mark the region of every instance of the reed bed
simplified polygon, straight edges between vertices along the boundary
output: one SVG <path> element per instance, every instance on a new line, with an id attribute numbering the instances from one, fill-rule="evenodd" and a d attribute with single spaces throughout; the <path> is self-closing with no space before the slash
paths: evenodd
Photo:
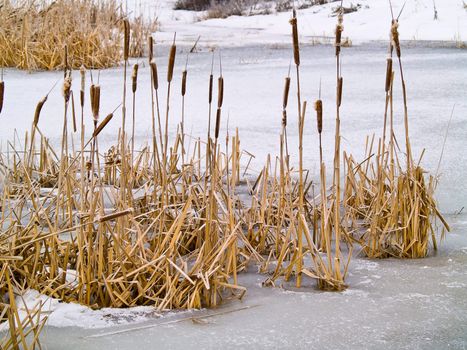
<path id="1" fill-rule="evenodd" d="M 402 56 L 398 30 L 398 19 L 393 19 L 390 32 L 391 38 L 387 63 L 385 86 L 385 107 L 382 136 L 376 142 L 374 137 L 368 137 L 366 143 L 366 159 L 358 164 L 351 155 L 344 155 L 348 171 L 346 176 L 345 203 L 348 220 L 354 223 L 354 227 L 358 227 L 355 237 L 362 247 L 364 254 L 371 258 L 395 257 L 400 258 L 421 258 L 427 256 L 431 244 L 432 249 L 437 250 L 436 219 L 439 219 L 442 225 L 443 233 L 451 229 L 439 211 L 434 197 L 434 193 L 438 180 L 436 175 L 426 174 L 421 165 L 424 151 L 418 161 L 414 161 L 410 142 L 406 87 L 403 73 Z M 395 73 L 393 67 L 398 64 L 403 98 L 404 115 L 405 147 L 403 155 L 405 159 L 400 159 L 398 153 L 399 145 L 394 131 L 393 94 Z"/>
<path id="2" fill-rule="evenodd" d="M 241 149 L 239 130 L 230 131 L 223 115 L 225 85 L 220 58 L 217 66 L 214 53 L 207 88 L 208 100 L 206 139 L 194 139 L 184 131 L 184 113 L 174 138 L 169 139 L 171 89 L 177 52 L 176 37 L 169 49 L 166 78 L 159 77 L 152 36 L 148 41 L 148 65 L 136 65 L 128 72 L 132 38 L 131 23 L 127 20 L 120 22 L 124 64 L 124 81 L 121 104 L 112 111 L 101 111 L 100 84 L 91 78 L 84 66 L 80 66 L 79 103 L 74 103 L 70 56 L 66 47 L 63 53 L 63 130 L 59 149 L 54 149 L 39 127 L 47 116 L 40 116 L 48 94 L 38 102 L 30 130 L 20 142 L 8 142 L 6 154 L 0 156 L 0 168 L 5 180 L 1 199 L 0 234 L 0 293 L 8 296 L 12 287 L 30 288 L 67 302 L 76 302 L 93 308 L 150 305 L 160 310 L 213 307 L 228 299 L 242 298 L 247 290 L 238 283 L 238 275 L 250 264 L 258 264 L 268 286 L 294 284 L 296 288 L 310 285 L 305 279 L 315 280 L 318 290 L 343 291 L 347 286 L 345 281 L 355 242 L 361 245 L 365 254 L 371 258 L 393 256 L 411 258 L 426 256 L 429 240 L 436 247 L 433 217 L 437 215 L 448 229 L 433 200 L 435 176 L 428 179 L 411 155 L 405 87 L 402 71 L 401 50 L 397 38 L 397 25 L 393 24 L 390 52 L 396 51 L 404 96 L 406 135 L 405 165 L 400 160 L 393 128 L 393 81 L 392 56 L 388 59 L 384 129 L 374 157 L 374 138 L 367 140 L 367 159 L 358 163 L 341 149 L 340 111 L 344 89 L 340 59 L 342 43 L 343 15 L 337 17 L 335 44 L 336 69 L 335 132 L 332 184 L 327 186 L 326 156 L 321 140 L 325 106 L 319 95 L 314 104 L 320 159 L 320 181 L 315 183 L 303 163 L 303 136 L 308 123 L 307 101 L 302 99 L 300 87 L 300 50 L 296 15 L 294 10 L 291 22 L 295 75 L 288 74 L 285 80 L 279 131 L 280 154 L 267 159 L 257 178 L 244 177 L 252 156 Z M 151 138 L 140 150 L 135 149 L 134 125 L 139 116 L 134 97 L 144 89 L 151 90 Z M 287 111 L 292 84 L 296 84 L 299 145 L 297 152 L 292 153 L 287 142 Z M 11 334 L 9 346 L 22 337 L 26 328 L 41 331 L 40 308 L 31 312 L 30 323 L 10 325 Z M 114 118 L 122 122 L 115 144 L 100 152 L 99 135 Z M 3 322 L 16 317 L 13 298 L 0 306 Z M 183 67 L 181 97 L 183 111 L 185 97 L 189 92 L 189 66 Z M 137 78 L 145 68 L 151 77 L 149 86 L 141 85 Z M 167 91 L 165 110 L 160 107 L 159 92 L 164 84 Z M 88 124 L 83 115 L 85 104 L 91 105 L 92 119 Z M 131 106 L 131 118 L 127 116 L 127 106 Z"/>
<path id="3" fill-rule="evenodd" d="M 72 68 L 78 68 L 82 65 L 91 68 L 105 68 L 118 65 L 122 58 L 121 37 L 118 29 L 121 20 L 128 16 L 116 1 L 108 0 L 95 2 L 87 0 L 70 1 L 66 0 L 59 0 L 51 2 L 46 0 L 22 0 L 18 1 L 3 1 L 0 7 L 0 20 L 2 27 L 0 34 L 0 67 L 13 67 L 29 70 L 43 69 L 48 70 L 63 68 L 64 56 L 63 47 L 68 46 L 69 61 Z M 131 29 L 134 39 L 131 43 L 130 54 L 134 57 L 141 57 L 144 53 L 142 43 L 148 35 L 156 30 L 156 22 L 152 20 L 145 20 L 142 15 L 131 17 Z"/>

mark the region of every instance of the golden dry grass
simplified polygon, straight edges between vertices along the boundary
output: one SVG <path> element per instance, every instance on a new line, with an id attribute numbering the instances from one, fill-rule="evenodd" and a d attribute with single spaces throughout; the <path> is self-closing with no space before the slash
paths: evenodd
<path id="1" fill-rule="evenodd" d="M 44 69 L 49 70 L 61 68 L 64 61 L 64 46 L 68 47 L 68 62 L 72 68 L 78 68 L 83 65 L 89 68 L 104 68 L 118 65 L 122 59 L 121 34 L 120 35 L 121 20 L 127 16 L 120 6 L 113 0 L 98 2 L 87 0 L 59 0 L 51 2 L 44 0 L 25 0 L 13 1 L 5 0 L 0 7 L 0 21 L 2 25 L 0 29 L 0 67 L 13 67 L 29 70 Z M 148 34 L 156 30 L 156 24 L 154 20 L 146 21 L 141 15 L 130 20 L 133 37 L 130 54 L 135 57 L 143 56 L 143 43 Z"/>

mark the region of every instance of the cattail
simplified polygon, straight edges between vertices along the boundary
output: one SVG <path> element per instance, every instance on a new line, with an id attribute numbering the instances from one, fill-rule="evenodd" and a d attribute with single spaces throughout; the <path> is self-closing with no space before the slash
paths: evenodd
<path id="1" fill-rule="evenodd" d="M 341 105 L 342 98 L 343 82 L 343 77 L 340 77 L 338 81 L 337 90 L 337 104 L 339 108 Z"/>
<path id="2" fill-rule="evenodd" d="M 223 103 L 224 89 L 224 80 L 222 76 L 221 75 L 218 79 L 218 108 L 221 108 Z"/>
<path id="3" fill-rule="evenodd" d="M 322 117 L 323 109 L 322 100 L 318 99 L 315 103 L 315 107 L 317 118 L 317 125 L 318 133 L 320 133 L 321 135 L 323 125 L 323 121 Z"/>
<path id="4" fill-rule="evenodd" d="M 291 80 L 290 77 L 286 77 L 285 79 L 285 83 L 283 97 L 283 109 L 286 109 L 288 102 L 288 98 L 289 94 L 290 84 Z"/>
<path id="5" fill-rule="evenodd" d="M 124 21 L 123 19 L 124 29 L 124 60 L 127 61 L 129 57 L 130 39 L 130 25 L 128 20 L 126 18 Z"/>
<path id="6" fill-rule="evenodd" d="M 285 109 L 283 109 L 282 114 L 282 126 L 285 128 L 287 125 L 287 113 Z"/>
<path id="7" fill-rule="evenodd" d="M 84 107 L 85 95 L 85 78 L 86 70 L 84 66 L 85 65 L 81 65 L 80 70 L 81 82 L 80 97 L 80 101 L 81 107 Z"/>
<path id="8" fill-rule="evenodd" d="M 153 37 L 150 35 L 148 39 L 149 56 L 149 62 L 150 64 L 153 58 Z"/>
<path id="9" fill-rule="evenodd" d="M 210 74 L 209 83 L 209 104 L 213 103 L 212 102 L 213 88 L 213 74 Z"/>
<path id="10" fill-rule="evenodd" d="M 341 41 L 343 29 L 343 17 L 341 12 L 338 16 L 338 24 L 336 25 L 335 34 L 335 47 L 336 51 L 335 52 L 336 56 L 338 56 L 340 52 L 341 45 Z"/>
<path id="11" fill-rule="evenodd" d="M 157 90 L 158 88 L 158 76 L 157 65 L 154 59 L 150 62 L 151 73 L 153 82 L 154 89 Z"/>
<path id="12" fill-rule="evenodd" d="M 401 56 L 401 49 L 399 39 L 398 26 L 398 22 L 397 20 L 393 20 L 391 28 L 391 32 L 392 44 L 396 49 L 396 53 L 398 58 L 402 57 Z"/>
<path id="13" fill-rule="evenodd" d="M 385 84 L 385 89 L 386 93 L 389 92 L 390 87 L 391 83 L 392 71 L 393 63 L 392 58 L 388 58 L 387 61 L 386 79 Z"/>
<path id="14" fill-rule="evenodd" d="M 35 128 L 38 124 L 40 116 L 41 111 L 44 104 L 47 100 L 47 95 L 40 100 L 36 106 L 33 123 L 33 124 Z"/>
<path id="15" fill-rule="evenodd" d="M 176 47 L 175 43 L 173 43 L 170 49 L 169 57 L 169 61 L 167 75 L 167 81 L 170 83 L 172 81 L 174 68 L 176 52 Z"/>
<path id="16" fill-rule="evenodd" d="M 137 82 L 138 70 L 139 66 L 140 65 L 136 64 L 133 66 L 132 79 L 132 92 L 135 93 L 137 89 Z"/>
<path id="17" fill-rule="evenodd" d="M 71 83 L 72 81 L 71 76 L 71 72 L 69 71 L 66 72 L 65 77 L 63 85 L 63 94 L 66 104 L 69 100 L 71 91 Z"/>
<path id="18" fill-rule="evenodd" d="M 93 136 L 94 138 L 98 136 L 98 135 L 102 130 L 110 121 L 113 117 L 113 113 L 109 113 L 105 118 L 96 128 L 93 133 Z"/>
<path id="19" fill-rule="evenodd" d="M 298 38 L 298 34 L 297 23 L 296 12 L 294 8 L 293 10 L 293 16 L 291 20 L 289 21 L 292 26 L 293 47 L 294 55 L 294 61 L 297 66 L 300 65 L 299 43 Z"/>
<path id="20" fill-rule="evenodd" d="M 63 60 L 64 68 L 64 78 L 66 78 L 67 70 L 69 69 L 68 60 L 68 48 L 66 44 L 64 47 L 64 62 Z"/>
<path id="21" fill-rule="evenodd" d="M 94 120 L 94 122 L 96 125 L 99 117 L 100 99 L 100 87 L 101 86 L 92 84 L 90 88 L 90 92 L 91 106 L 92 111 Z"/>
<path id="22" fill-rule="evenodd" d="M 5 85 L 4 81 L 0 81 L 0 114 L 1 112 L 3 107 L 4 97 Z"/>
<path id="23" fill-rule="evenodd" d="M 216 117 L 215 134 L 215 138 L 217 139 L 219 135 L 220 126 L 221 112 L 221 108 L 218 108 L 217 111 Z"/>
<path id="24" fill-rule="evenodd" d="M 181 95 L 184 96 L 185 96 L 186 90 L 187 71 L 188 70 L 183 70 L 182 74 L 182 78 Z"/>

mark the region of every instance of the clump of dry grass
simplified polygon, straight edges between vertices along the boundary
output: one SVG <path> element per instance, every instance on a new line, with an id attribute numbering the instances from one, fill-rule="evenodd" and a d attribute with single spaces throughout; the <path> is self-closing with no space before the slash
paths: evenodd
<path id="1" fill-rule="evenodd" d="M 414 161 L 410 144 L 406 86 L 403 73 L 401 45 L 399 41 L 398 20 L 392 20 L 391 31 L 390 56 L 387 60 L 385 87 L 386 99 L 382 137 L 374 147 L 374 138 L 367 139 L 366 152 L 367 156 L 364 162 L 358 164 L 351 155 L 346 156 L 347 169 L 345 194 L 348 218 L 355 223 L 357 221 L 365 227 L 364 232 L 355 236 L 361 245 L 365 255 L 372 258 L 396 257 L 401 258 L 423 258 L 429 253 L 430 243 L 435 251 L 437 246 L 435 219 L 439 218 L 445 230 L 449 231 L 449 226 L 440 213 L 434 198 L 434 191 L 438 180 L 432 175 L 428 176 L 420 165 L 423 155 L 418 162 Z M 401 81 L 404 109 L 405 149 L 405 162 L 401 162 L 398 156 L 398 146 L 393 127 L 393 90 L 394 86 L 393 55 L 395 50 Z M 387 143 L 387 134 L 389 134 L 389 143 Z"/>
<path id="2" fill-rule="evenodd" d="M 120 34 L 118 30 L 120 21 L 127 16 L 115 0 L 110 0 L 97 3 L 87 0 L 79 0 L 75 1 L 61 0 L 50 2 L 46 0 L 37 0 L 31 1 L 21 0 L 17 2 L 5 1 L 0 8 L 0 21 L 2 25 L 0 32 L 0 66 L 31 70 L 40 69 L 50 70 L 62 67 L 64 60 L 64 46 L 68 47 L 69 64 L 71 68 L 78 68 L 82 65 L 91 68 L 104 68 L 118 65 L 122 57 L 122 52 Z M 131 44 L 130 51 L 131 56 L 139 57 L 143 55 L 144 51 L 141 44 L 149 33 L 155 31 L 157 24 L 153 21 L 145 21 L 142 16 L 131 19 L 131 29 L 134 39 Z"/>

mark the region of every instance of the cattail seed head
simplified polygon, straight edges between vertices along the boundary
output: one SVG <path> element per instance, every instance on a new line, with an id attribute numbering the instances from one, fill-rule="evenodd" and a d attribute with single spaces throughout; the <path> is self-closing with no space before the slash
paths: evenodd
<path id="1" fill-rule="evenodd" d="M 288 99 L 290 87 L 290 83 L 291 81 L 290 77 L 286 77 L 285 79 L 285 83 L 283 97 L 283 109 L 286 109 L 288 103 Z"/>
<path id="2" fill-rule="evenodd" d="M 181 92 L 182 96 L 185 96 L 186 90 L 187 71 L 185 70 L 183 70 L 182 75 L 182 79 Z"/>
<path id="3" fill-rule="evenodd" d="M 40 116 L 41 111 L 43 106 L 47 99 L 47 95 L 41 99 L 36 106 L 33 123 L 33 124 L 35 128 L 38 124 Z"/>
<path id="4" fill-rule="evenodd" d="M 130 25 L 128 20 L 126 19 L 123 20 L 124 40 L 124 60 L 127 61 L 129 57 L 130 39 Z"/>
<path id="5" fill-rule="evenodd" d="M 287 113 L 285 109 L 283 109 L 282 114 L 282 125 L 284 129 L 287 125 Z"/>
<path id="6" fill-rule="evenodd" d="M 81 83 L 80 90 L 80 103 L 82 108 L 84 106 L 85 94 L 85 84 L 86 76 L 85 78 L 86 73 L 86 69 L 85 69 L 84 65 L 81 65 L 80 70 Z"/>
<path id="7" fill-rule="evenodd" d="M 95 129 L 93 133 L 93 137 L 97 137 L 98 135 L 103 129 L 110 121 L 113 117 L 113 113 L 109 113 L 104 119 Z"/>
<path id="8" fill-rule="evenodd" d="M 337 90 L 337 104 L 339 108 L 341 105 L 342 98 L 343 82 L 343 77 L 340 77 L 338 81 Z"/>
<path id="9" fill-rule="evenodd" d="M 385 89 L 386 93 L 389 92 L 391 83 L 392 71 L 393 67 L 393 63 L 392 58 L 388 58 L 387 61 L 386 79 L 385 84 Z"/>
<path id="10" fill-rule="evenodd" d="M 4 81 L 0 81 L 0 114 L 1 112 L 3 107 L 4 99 L 5 85 Z"/>
<path id="11" fill-rule="evenodd" d="M 96 124 L 99 118 L 100 98 L 100 87 L 101 86 L 92 84 L 90 88 L 90 91 L 91 107 L 94 121 Z"/>
<path id="12" fill-rule="evenodd" d="M 393 48 L 394 46 L 396 50 L 397 57 L 401 58 L 401 50 L 399 38 L 398 27 L 398 22 L 397 20 L 393 20 L 391 27 L 391 35 Z"/>
<path id="13" fill-rule="evenodd" d="M 293 12 L 293 16 L 289 21 L 292 26 L 293 49 L 294 53 L 294 61 L 297 66 L 300 65 L 300 58 L 299 47 L 298 32 L 297 23 L 296 12 L 294 8 Z"/>
<path id="14" fill-rule="evenodd" d="M 174 44 L 171 45 L 169 56 L 169 61 L 167 75 L 167 81 L 170 83 L 172 81 L 174 68 L 176 52 L 176 45 Z"/>
<path id="15" fill-rule="evenodd" d="M 213 103 L 212 102 L 213 88 L 213 74 L 210 74 L 209 83 L 209 98 L 208 96 L 209 104 Z"/>
<path id="16" fill-rule="evenodd" d="M 317 118 L 317 125 L 318 133 L 320 133 L 321 134 L 323 126 L 323 107 L 322 100 L 318 99 L 315 103 L 315 107 Z"/>
<path id="17" fill-rule="evenodd" d="M 338 16 L 338 22 L 336 26 L 335 33 L 335 52 L 336 56 L 338 56 L 340 52 L 341 46 L 342 33 L 344 28 L 343 27 L 343 20 L 342 11 Z"/>
<path id="18" fill-rule="evenodd" d="M 72 79 L 71 78 L 71 71 L 67 71 L 65 74 L 65 77 L 63 85 L 63 95 L 66 103 L 67 102 L 68 102 L 70 98 L 71 88 Z"/>
<path id="19" fill-rule="evenodd" d="M 221 108 L 223 103 L 224 89 L 224 80 L 222 76 L 221 75 L 218 79 L 218 108 Z"/>
<path id="20" fill-rule="evenodd" d="M 220 128 L 221 114 L 221 108 L 218 108 L 217 111 L 216 117 L 215 134 L 215 138 L 217 139 L 219 135 Z"/>
<path id="21" fill-rule="evenodd" d="M 154 88 L 156 91 L 158 88 L 158 76 L 157 65 L 154 59 L 153 59 L 150 64 L 151 72 L 152 79 Z"/>
<path id="22" fill-rule="evenodd" d="M 137 84 L 138 70 L 139 66 L 140 65 L 136 64 L 133 66 L 132 77 L 132 92 L 135 93 L 137 89 Z"/>
<path id="23" fill-rule="evenodd" d="M 148 39 L 149 58 L 149 62 L 150 64 L 153 58 L 153 48 L 154 44 L 153 43 L 153 38 L 151 34 Z"/>

